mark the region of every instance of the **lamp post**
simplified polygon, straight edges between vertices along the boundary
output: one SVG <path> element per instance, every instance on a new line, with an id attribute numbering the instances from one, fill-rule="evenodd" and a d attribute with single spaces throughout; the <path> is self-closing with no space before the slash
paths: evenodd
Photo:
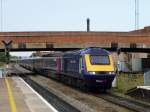
<path id="1" fill-rule="evenodd" d="M 118 59 L 117 64 L 117 75 L 119 75 L 120 67 L 120 61 L 119 56 L 121 52 L 121 48 L 118 47 L 117 50 Z"/>
<path id="2" fill-rule="evenodd" d="M 117 58 L 118 56 L 117 65 L 117 69 L 116 76 L 113 82 L 114 82 L 113 85 L 114 83 L 114 87 L 118 87 L 118 82 L 117 77 L 119 76 L 120 68 L 121 70 L 120 65 L 121 67 L 120 62 L 119 56 L 121 52 L 121 48 L 118 47 L 116 50 L 117 50 Z"/>

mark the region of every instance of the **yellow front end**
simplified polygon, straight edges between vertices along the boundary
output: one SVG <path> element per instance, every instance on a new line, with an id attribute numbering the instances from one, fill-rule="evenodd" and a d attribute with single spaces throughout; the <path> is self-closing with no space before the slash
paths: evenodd
<path id="1" fill-rule="evenodd" d="M 85 60 L 87 71 L 88 72 L 96 72 L 100 71 L 98 72 L 103 71 L 107 71 L 105 72 L 109 71 L 107 72 L 112 71 L 116 70 L 114 69 L 114 65 L 112 60 L 112 56 L 110 55 L 108 55 L 109 61 L 111 63 L 107 64 L 91 64 L 90 59 L 90 54 L 85 54 Z"/>

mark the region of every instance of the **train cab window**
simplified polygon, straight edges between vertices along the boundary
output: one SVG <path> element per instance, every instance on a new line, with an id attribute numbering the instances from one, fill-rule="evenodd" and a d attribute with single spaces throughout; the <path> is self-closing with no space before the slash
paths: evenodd
<path id="1" fill-rule="evenodd" d="M 90 59 L 92 65 L 99 64 L 108 65 L 110 62 L 109 57 L 105 55 L 92 55 L 91 54 Z"/>

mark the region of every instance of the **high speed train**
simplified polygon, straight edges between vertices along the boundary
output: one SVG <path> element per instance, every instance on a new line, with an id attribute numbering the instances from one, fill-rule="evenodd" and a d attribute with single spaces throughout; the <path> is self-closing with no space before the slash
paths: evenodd
<path id="1" fill-rule="evenodd" d="M 81 50 L 71 51 L 65 52 L 61 54 L 56 56 L 54 55 L 50 57 L 35 57 L 27 59 L 22 59 L 18 61 L 20 65 L 26 68 L 37 72 L 50 77 L 71 85 L 81 88 L 91 88 L 100 90 L 100 89 L 104 90 L 112 88 L 111 87 L 113 79 L 114 81 L 115 75 L 116 75 L 112 58 L 111 53 L 103 49 L 99 48 L 86 48 Z"/>

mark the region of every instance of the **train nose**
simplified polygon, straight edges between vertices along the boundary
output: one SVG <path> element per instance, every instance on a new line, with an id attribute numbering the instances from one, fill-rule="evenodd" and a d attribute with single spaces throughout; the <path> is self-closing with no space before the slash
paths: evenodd
<path id="1" fill-rule="evenodd" d="M 106 83 L 108 81 L 106 80 L 96 80 L 97 83 Z"/>

